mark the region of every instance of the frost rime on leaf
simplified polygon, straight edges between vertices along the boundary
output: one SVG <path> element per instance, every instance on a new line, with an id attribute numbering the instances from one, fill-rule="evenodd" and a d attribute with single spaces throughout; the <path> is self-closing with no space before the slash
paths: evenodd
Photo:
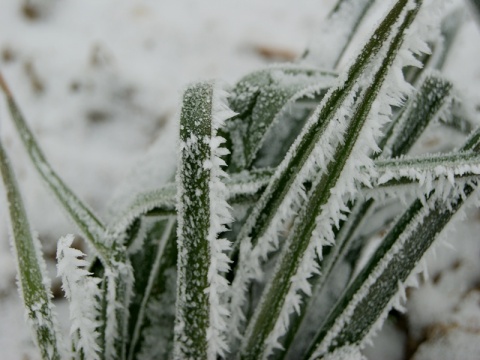
<path id="1" fill-rule="evenodd" d="M 225 225 L 231 221 L 228 205 L 225 200 L 227 196 L 225 185 L 220 179 L 227 176 L 220 167 L 226 164 L 220 157 L 228 153 L 221 145 L 225 140 L 216 134 L 227 118 L 235 115 L 226 105 L 226 93 L 209 83 L 198 83 L 185 91 L 181 117 L 180 140 L 181 138 L 179 168 L 177 174 L 178 189 L 177 194 L 178 228 L 177 232 L 178 242 L 177 314 L 176 319 L 174 357 L 179 358 L 201 358 L 216 359 L 218 355 L 223 356 L 228 349 L 225 336 L 227 311 L 222 294 L 228 289 L 227 281 L 222 274 L 229 270 L 229 260 L 225 252 L 230 249 L 230 244 L 227 240 L 218 238 L 220 233 L 226 231 Z"/>
<path id="2" fill-rule="evenodd" d="M 239 116 L 227 122 L 227 132 L 233 144 L 232 149 L 232 158 L 228 170 L 250 168 L 273 128 L 278 125 L 282 116 L 301 98 L 311 97 L 330 87 L 335 78 L 335 74 L 309 67 L 294 65 L 276 65 L 250 74 L 241 80 L 232 91 L 232 96 L 230 102 L 232 109 L 239 113 Z M 269 151 L 275 153 L 271 147 L 268 143 Z"/>
<path id="3" fill-rule="evenodd" d="M 466 200 L 478 200 L 478 186 L 475 182 L 465 185 L 464 194 L 451 198 L 447 205 L 433 193 L 424 205 L 419 199 L 413 203 L 409 209 L 397 222 L 368 263 L 337 304 L 317 336 L 315 348 L 311 348 L 309 353 L 311 359 L 315 358 L 345 344 L 353 344 L 363 347 L 378 330 L 383 323 L 391 307 L 402 309 L 401 303 L 405 296 L 405 288 L 409 286 L 417 286 L 416 276 L 423 270 L 424 264 L 421 260 L 434 241 L 437 235 L 457 212 L 462 209 Z"/>
<path id="4" fill-rule="evenodd" d="M 348 74 L 350 78 L 339 79 L 338 89 L 347 87 L 348 82 L 352 84 L 343 98 L 343 102 L 338 103 L 319 141 L 324 150 L 325 162 L 318 167 L 323 171 L 314 179 L 311 192 L 292 228 L 271 281 L 269 282 L 246 333 L 246 340 L 242 349 L 246 358 L 254 358 L 260 355 L 269 356 L 275 348 L 281 347 L 277 340 L 286 332 L 290 314 L 300 308 L 301 292 L 308 296 L 311 292 L 309 278 L 319 271 L 315 256 L 322 257 L 322 246 L 334 243 L 333 226 L 338 227 L 339 223 L 345 216 L 341 213 L 346 212 L 345 197 L 355 195 L 359 183 L 369 185 L 368 168 L 372 169 L 373 161 L 368 157 L 372 151 L 378 151 L 375 140 L 383 126 L 389 119 L 391 105 L 397 105 L 403 101 L 403 94 L 411 89 L 401 75 L 402 66 L 412 64 L 408 57 L 409 51 L 417 51 L 417 48 L 401 48 L 406 30 L 417 14 L 419 5 L 412 1 L 399 1 L 386 18 L 385 23 L 380 25 L 373 42 L 366 45 L 362 53 L 352 65 Z M 331 111 L 327 104 L 338 90 L 334 88 L 328 93 L 320 106 L 327 107 L 319 111 Z M 372 45 L 377 54 L 369 56 L 369 63 L 364 65 L 363 71 L 358 70 L 365 52 L 372 51 Z M 341 128 L 327 138 L 329 127 L 337 125 Z M 302 134 L 308 134 L 310 124 L 316 122 L 314 117 Z M 310 219 L 316 216 L 316 230 Z M 363 174 L 358 171 L 362 166 L 368 169 Z M 310 165 L 307 161 L 299 174 Z M 385 37 L 384 41 L 379 41 L 378 35 Z M 385 30 L 385 24 L 389 24 L 391 29 Z M 292 147 L 294 152 L 300 140 Z"/>
<path id="5" fill-rule="evenodd" d="M 73 235 L 67 235 L 59 240 L 57 250 L 58 270 L 58 274 L 62 279 L 62 287 L 69 302 L 70 318 L 72 323 L 70 333 L 73 338 L 73 342 L 75 350 L 82 353 L 85 358 L 95 360 L 100 358 L 100 347 L 98 343 L 99 335 L 97 329 L 101 324 L 98 319 L 100 314 L 100 302 L 99 304 L 100 292 L 98 286 L 100 279 L 90 276 L 93 275 L 85 269 L 88 265 L 87 261 L 83 259 L 86 256 L 81 251 L 71 247 L 74 237 Z"/>
<path id="6" fill-rule="evenodd" d="M 6 192 L 12 235 L 12 250 L 16 260 L 19 292 L 24 304 L 26 320 L 33 332 L 33 336 L 42 356 L 49 359 L 60 360 L 63 350 L 60 346 L 58 328 L 55 311 L 51 300 L 50 281 L 48 277 L 40 243 L 36 235 L 32 234 L 18 186 L 7 155 L 0 140 L 0 171 Z M 4 80 L 0 76 L 0 81 Z"/>

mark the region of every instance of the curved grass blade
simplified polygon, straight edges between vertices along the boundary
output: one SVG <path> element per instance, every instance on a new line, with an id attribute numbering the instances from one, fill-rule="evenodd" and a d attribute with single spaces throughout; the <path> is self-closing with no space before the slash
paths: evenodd
<path id="1" fill-rule="evenodd" d="M 240 115 L 228 121 L 228 126 L 226 130 L 233 146 L 231 148 L 232 153 L 229 168 L 230 172 L 240 171 L 246 168 L 250 168 L 263 144 L 269 131 L 276 125 L 283 114 L 299 99 L 313 96 L 320 93 L 332 85 L 336 75 L 325 71 L 320 71 L 314 68 L 300 67 L 296 65 L 287 66 L 283 65 L 272 67 L 252 73 L 240 80 L 232 90 L 232 95 L 229 102 L 232 109 Z"/>
<path id="2" fill-rule="evenodd" d="M 131 269 L 124 247 L 120 242 L 121 238 L 116 238 L 108 234 L 104 226 L 88 207 L 81 202 L 52 169 L 38 145 L 10 91 L 0 75 L 0 85 L 7 98 L 9 109 L 21 139 L 33 163 L 40 175 L 85 236 L 95 251 L 105 269 L 106 282 L 104 287 L 105 297 L 103 304 L 107 308 L 102 312 L 103 316 L 102 321 L 106 324 L 101 330 L 101 335 L 104 340 L 105 352 L 109 360 L 124 356 L 128 321 L 128 306 L 131 297 L 132 277 Z"/>
<path id="3" fill-rule="evenodd" d="M 143 216 L 172 216 L 176 214 L 176 193 L 175 184 L 169 183 L 158 189 L 138 194 L 127 208 L 121 212 L 117 219 L 113 221 L 111 227 L 113 233 L 119 236 L 128 232 L 135 222 Z M 241 173 L 233 174 L 225 182 L 228 191 L 227 200 L 230 205 L 256 201 L 267 185 L 274 170 L 268 168 L 264 168 Z"/>
<path id="4" fill-rule="evenodd" d="M 276 348 L 281 347 L 277 340 L 286 332 L 291 312 L 299 310 L 300 296 L 297 292 L 301 291 L 308 295 L 312 294 L 308 280 L 314 273 L 318 273 L 318 267 L 315 256 L 321 256 L 321 246 L 334 243 L 333 225 L 339 226 L 338 221 L 342 218 L 341 214 L 346 208 L 342 201 L 343 196 L 353 184 L 349 185 L 347 181 L 353 181 L 351 164 L 363 163 L 364 157 L 350 156 L 360 137 L 368 143 L 373 128 L 359 136 L 372 107 L 373 102 L 377 97 L 403 41 L 404 33 L 415 17 L 419 9 L 419 3 L 411 2 L 407 8 L 405 3 L 399 1 L 387 17 L 396 18 L 395 12 L 400 10 L 398 27 L 388 32 L 384 55 L 377 59 L 378 66 L 367 87 L 358 94 L 354 112 L 345 130 L 344 140 L 337 145 L 331 160 L 327 163 L 325 171 L 312 185 L 312 189 L 294 224 L 273 274 L 272 279 L 267 285 L 247 331 L 241 354 L 246 360 L 269 355 Z M 366 148 L 364 143 L 361 148 Z M 396 97 L 401 95 L 396 93 Z"/>
<path id="5" fill-rule="evenodd" d="M 379 145 L 383 150 L 380 158 L 396 157 L 407 153 L 418 139 L 428 125 L 432 123 L 437 119 L 441 119 L 451 107 L 454 97 L 452 93 L 452 83 L 434 72 L 428 72 L 424 77 L 418 91 L 408 102 L 398 118 L 389 128 Z"/>
<path id="6" fill-rule="evenodd" d="M 67 186 L 54 171 L 47 161 L 34 136 L 27 124 L 14 98 L 0 74 L 0 85 L 6 96 L 8 107 L 17 130 L 28 154 L 37 171 L 69 215 L 77 225 L 96 251 L 104 264 L 110 256 L 111 252 L 108 246 L 102 242 L 105 238 L 105 228 L 102 223 L 93 213 Z"/>
<path id="7" fill-rule="evenodd" d="M 229 260 L 224 252 L 229 250 L 230 244 L 226 239 L 218 239 L 218 235 L 226 230 L 225 224 L 231 220 L 226 200 L 225 189 L 219 178 L 227 175 L 219 168 L 225 164 L 220 158 L 227 151 L 219 146 L 225 140 L 217 136 L 217 131 L 227 118 L 233 115 L 225 103 L 224 94 L 214 87 L 213 83 L 206 82 L 191 86 L 184 94 L 180 125 L 181 150 L 177 176 L 178 242 L 176 319 L 174 339 L 174 357 L 179 358 L 204 359 L 215 359 L 228 351 L 225 334 L 227 310 L 221 300 L 221 295 L 229 286 L 222 273 L 229 271 Z"/>
<path id="8" fill-rule="evenodd" d="M 35 340 L 43 359 L 62 360 L 59 336 L 53 306 L 51 300 L 50 282 L 47 277 L 46 268 L 42 255 L 39 241 L 32 234 L 18 186 L 7 155 L 0 140 L 0 170 L 6 192 L 13 238 L 13 248 L 16 257 L 18 276 L 19 291 L 23 301 L 29 325 L 33 331 Z"/>
<path id="9" fill-rule="evenodd" d="M 146 231 L 146 235 L 141 245 L 141 251 L 137 251 L 130 256 L 135 276 L 134 291 L 135 295 L 130 306 L 130 339 L 127 349 L 129 359 L 145 358 L 154 359 L 167 359 L 173 347 L 173 339 L 175 292 L 175 281 L 176 267 L 176 219 L 171 217 L 167 219 L 155 219 Z"/>

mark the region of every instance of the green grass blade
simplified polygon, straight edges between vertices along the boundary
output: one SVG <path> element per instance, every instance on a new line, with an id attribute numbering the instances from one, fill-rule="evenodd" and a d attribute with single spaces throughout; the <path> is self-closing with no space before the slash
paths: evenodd
<path id="1" fill-rule="evenodd" d="M 176 191 L 174 183 L 169 183 L 158 189 L 145 192 L 136 195 L 133 200 L 115 219 L 110 227 L 113 234 L 118 234 L 117 236 L 127 233 L 134 223 L 143 216 L 172 216 L 176 214 Z M 229 178 L 225 183 L 228 189 L 227 202 L 232 205 L 253 202 L 257 200 L 267 185 L 274 170 L 265 168 L 234 174 Z"/>
<path id="2" fill-rule="evenodd" d="M 29 128 L 14 98 L 0 74 L 0 84 L 2 89 L 6 96 L 8 107 L 12 117 L 14 124 L 31 160 L 41 177 L 52 191 L 63 207 L 80 229 L 87 239 L 98 253 L 98 256 L 104 261 L 109 258 L 110 250 L 102 241 L 105 237 L 105 228 L 102 223 L 93 213 L 68 187 L 59 177 L 48 163 L 33 134 Z"/>
<path id="3" fill-rule="evenodd" d="M 80 201 L 76 195 L 67 187 L 50 166 L 36 141 L 12 95 L 3 79 L 0 76 L 0 85 L 7 98 L 8 105 L 15 125 L 22 141 L 33 163 L 40 175 L 85 236 L 95 250 L 105 269 L 106 282 L 105 287 L 104 316 L 103 320 L 106 324 L 101 335 L 104 339 L 105 353 L 110 360 L 124 356 L 128 321 L 128 314 L 126 310 L 131 297 L 132 276 L 130 264 L 126 257 L 125 248 L 117 241 L 118 239 L 108 235 L 104 226 L 88 207 Z"/>
<path id="4" fill-rule="evenodd" d="M 225 225 L 230 219 L 225 193 L 225 188 L 219 177 L 226 175 L 220 168 L 224 163 L 219 157 L 226 154 L 225 149 L 219 147 L 224 140 L 216 135 L 224 120 L 233 114 L 226 106 L 221 93 L 212 83 L 199 83 L 188 88 L 184 95 L 180 124 L 180 157 L 177 175 L 178 243 L 178 256 L 177 297 L 174 357 L 179 358 L 204 359 L 215 359 L 219 356 L 223 356 L 227 350 L 225 327 L 225 317 L 228 313 L 219 296 L 228 288 L 227 280 L 220 274 L 229 270 L 228 258 L 224 252 L 229 250 L 230 244 L 226 239 L 218 239 L 218 235 L 226 230 Z"/>
<path id="5" fill-rule="evenodd" d="M 418 139 L 428 125 L 437 119 L 442 118 L 446 110 L 450 107 L 453 100 L 452 89 L 452 83 L 435 73 L 430 72 L 424 78 L 417 92 L 408 102 L 398 119 L 389 129 L 379 146 L 383 150 L 381 158 L 396 157 L 407 153 Z"/>
<path id="6" fill-rule="evenodd" d="M 456 179 L 468 177 L 475 177 L 480 174 L 480 157 L 478 153 L 464 152 L 441 154 L 429 156 L 409 157 L 379 161 L 375 162 L 376 170 L 379 172 L 372 179 L 372 185 L 377 188 L 391 187 L 415 183 L 419 183 L 420 186 L 418 190 L 423 193 L 428 193 L 435 188 L 439 192 L 448 191 L 448 184 L 453 187 L 456 183 Z M 441 187 L 439 183 L 445 183 Z M 441 190 L 445 185 L 447 188 Z"/>
<path id="7" fill-rule="evenodd" d="M 51 301 L 52 295 L 49 288 L 50 282 L 47 277 L 46 268 L 42 255 L 39 241 L 32 234 L 18 186 L 7 155 L 0 140 L 0 170 L 6 192 L 13 238 L 13 246 L 18 268 L 19 289 L 26 311 L 28 322 L 33 331 L 36 342 L 43 359 L 61 360 L 60 343 L 53 306 Z"/>
<path id="8" fill-rule="evenodd" d="M 250 237 L 254 246 L 265 232 L 293 184 L 298 177 L 298 172 L 305 164 L 312 153 L 330 120 L 334 117 L 341 106 L 348 100 L 348 96 L 352 96 L 352 90 L 363 71 L 370 62 L 371 58 L 379 52 L 391 29 L 400 15 L 406 1 L 399 1 L 393 10 L 379 27 L 376 33 L 364 48 L 349 70 L 346 77 L 335 88 L 331 89 L 322 102 L 319 109 L 311 118 L 308 124 L 287 155 L 284 161 L 277 169 L 275 175 L 242 230 L 240 237 L 245 238 Z"/>
<path id="9" fill-rule="evenodd" d="M 135 359 L 140 356 L 157 359 L 161 358 L 166 359 L 168 354 L 172 349 L 174 318 L 175 288 L 168 287 L 168 284 L 175 284 L 171 274 L 175 275 L 176 265 L 176 219 L 171 217 L 167 219 L 159 220 L 142 219 L 143 221 L 152 224 L 143 225 L 148 227 L 145 231 L 145 239 L 136 244 L 130 257 L 135 276 L 134 289 L 135 296 L 130 306 L 130 337 L 127 350 L 129 359 Z M 160 321 L 153 320 L 160 317 Z"/>
<path id="10" fill-rule="evenodd" d="M 353 344 L 360 345 L 374 333 L 383 322 L 388 312 L 394 305 L 398 305 L 399 295 L 403 293 L 409 276 L 415 276 L 416 270 L 421 259 L 438 235 L 451 219 L 474 192 L 478 183 L 478 178 L 459 182 L 460 188 L 452 189 L 448 198 L 444 197 L 435 190 L 430 193 L 425 200 L 417 199 L 401 217 L 387 235 L 366 265 L 337 302 L 336 306 L 332 310 L 310 346 L 309 355 L 312 359 L 347 344 Z M 460 150 L 464 152 L 478 152 L 480 148 L 480 129 L 476 129 L 467 140 Z"/>
<path id="11" fill-rule="evenodd" d="M 309 358 L 313 359 L 346 344 L 361 344 L 382 324 L 388 311 L 399 301 L 398 296 L 404 292 L 403 285 L 411 274 L 415 274 L 415 270 L 422 256 L 428 249 L 437 235 L 464 203 L 464 199 L 460 197 L 448 204 L 433 197 L 429 201 L 427 206 L 423 206 L 421 201 L 417 200 L 401 218 L 387 236 L 368 264 L 359 275 L 333 310 L 315 340 L 309 352 Z M 465 198 L 473 192 L 473 188 L 468 185 L 464 188 Z"/>
<path id="12" fill-rule="evenodd" d="M 374 158 L 384 158 L 400 156 L 408 152 L 415 142 L 425 130 L 429 124 L 442 116 L 451 103 L 451 92 L 452 84 L 435 73 L 429 73 L 422 82 L 417 92 L 411 96 L 405 106 L 389 128 L 389 129 L 378 145 L 384 152 L 374 155 Z M 327 248 L 321 263 L 321 274 L 312 280 L 313 293 L 315 297 L 303 297 L 300 315 L 292 317 L 291 327 L 283 341 L 284 348 L 288 349 L 307 314 L 314 310 L 315 304 L 312 300 L 322 295 L 323 286 L 326 282 L 342 263 L 352 247 L 358 247 L 356 236 L 358 228 L 365 222 L 367 216 L 375 203 L 372 198 L 364 202 L 357 200 L 355 204 L 350 207 L 347 220 L 341 224 L 340 228 L 336 233 L 334 246 Z M 302 327 L 313 327 L 315 322 L 309 321 L 308 326 L 305 322 Z M 376 160 L 374 167 L 377 168 L 380 160 Z M 374 188 L 375 188 L 375 181 L 371 181 Z M 356 264 L 351 264 L 352 269 Z"/>
<path id="13" fill-rule="evenodd" d="M 298 308 L 300 300 L 299 290 L 309 295 L 311 290 L 308 280 L 314 273 L 318 273 L 318 267 L 315 256 L 321 256 L 321 247 L 327 243 L 333 243 L 334 236 L 332 225 L 338 226 L 338 221 L 342 218 L 341 213 L 346 208 L 340 199 L 350 186 L 345 179 L 344 168 L 351 172 L 349 163 L 363 161 L 358 153 L 354 158 L 351 155 L 374 102 L 378 95 L 403 41 L 404 33 L 415 17 L 419 9 L 419 2 L 401 14 L 397 28 L 391 32 L 386 30 L 391 37 L 385 43 L 385 53 L 378 60 L 379 65 L 371 79 L 368 87 L 357 94 L 354 113 L 346 128 L 343 140 L 337 145 L 331 160 L 327 163 L 325 171 L 312 185 L 312 189 L 293 226 L 272 277 L 255 312 L 247 331 L 241 354 L 246 360 L 270 355 L 274 348 L 279 347 L 278 338 L 285 333 L 290 314 Z M 386 19 L 406 4 L 398 2 Z M 367 141 L 368 133 L 362 141 Z M 339 178 L 344 174 L 343 179 Z"/>
<path id="14" fill-rule="evenodd" d="M 283 65 L 272 67 L 252 73 L 240 80 L 233 89 L 231 98 L 229 102 L 231 107 L 238 115 L 227 122 L 228 126 L 226 130 L 233 146 L 231 148 L 232 153 L 229 165 L 229 172 L 236 172 L 251 167 L 267 137 L 270 130 L 278 124 L 283 114 L 299 99 L 317 94 L 331 86 L 335 78 L 335 74 L 311 68 L 301 67 L 295 65 L 287 66 Z"/>

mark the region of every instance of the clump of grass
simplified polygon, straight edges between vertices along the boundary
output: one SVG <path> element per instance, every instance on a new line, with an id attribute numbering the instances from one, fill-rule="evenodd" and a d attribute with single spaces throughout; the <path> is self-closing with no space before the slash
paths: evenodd
<path id="1" fill-rule="evenodd" d="M 8 199 L 21 296 L 43 358 L 129 359 L 306 358 L 361 358 L 361 349 L 379 329 L 392 307 L 400 308 L 407 286 L 415 285 L 422 259 L 444 227 L 467 203 L 478 199 L 478 176 L 480 172 L 480 133 L 463 113 L 453 86 L 440 72 L 456 29 L 450 21 L 438 34 L 442 38 L 429 36 L 433 22 L 421 0 L 397 0 L 354 59 L 341 72 L 336 67 L 373 0 L 340 0 L 328 18 L 324 41 L 334 43 L 326 57 L 316 60 L 329 71 L 305 64 L 315 62 L 318 51 L 310 51 L 296 64 L 273 66 L 245 76 L 228 93 L 213 81 L 191 85 L 184 94 L 181 114 L 178 168 L 175 181 L 148 193 L 138 193 L 129 207 L 119 210 L 117 222 L 106 226 L 68 187 L 48 164 L 4 80 L 0 80 L 15 125 L 35 168 L 90 244 L 97 259 L 89 265 L 81 251 L 71 248 L 72 235 L 59 240 L 58 268 L 71 309 L 72 343 L 68 350 L 62 347 L 39 243 L 32 234 L 8 156 L 0 142 L 0 167 Z M 464 135 L 464 145 L 440 154 L 408 155 L 421 136 L 429 132 L 433 122 Z M 382 229 L 384 234 L 379 246 L 367 252 L 369 235 Z"/>

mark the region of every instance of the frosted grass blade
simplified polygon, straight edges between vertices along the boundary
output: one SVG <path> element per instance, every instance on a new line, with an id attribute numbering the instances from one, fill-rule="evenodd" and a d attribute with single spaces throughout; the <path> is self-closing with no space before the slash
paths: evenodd
<path id="1" fill-rule="evenodd" d="M 19 189 L 7 155 L 0 140 L 0 168 L 7 198 L 13 241 L 13 249 L 17 264 L 19 292 L 25 307 L 27 320 L 34 334 L 35 341 L 43 359 L 62 360 L 58 330 L 51 298 L 50 282 L 48 278 L 39 240 L 33 236 L 30 227 Z"/>
<path id="2" fill-rule="evenodd" d="M 404 107 L 396 117 L 386 133 L 380 140 L 379 147 L 383 152 L 375 154 L 372 158 L 381 158 L 396 157 L 407 153 L 429 124 L 442 117 L 449 108 L 452 98 L 451 92 L 452 84 L 435 73 L 429 73 L 423 79 L 418 91 L 410 97 Z M 327 280 L 345 258 L 350 249 L 354 244 L 357 231 L 364 221 L 375 203 L 372 198 L 364 202 L 358 200 L 350 206 L 346 220 L 340 224 L 340 228 L 335 233 L 335 245 L 327 248 L 321 263 L 321 274 L 312 280 L 313 293 L 315 297 L 322 296 L 322 289 Z M 313 297 L 303 297 L 300 315 L 293 317 L 287 336 L 283 340 L 284 347 L 288 348 L 306 315 L 315 309 L 310 309 Z M 374 179 L 371 184 L 375 190 L 365 189 L 367 193 L 378 191 Z M 378 165 L 383 160 L 376 160 L 373 168 L 377 169 Z M 315 322 L 310 321 L 308 326 L 313 328 Z M 381 176 L 376 173 L 377 179 Z"/>
<path id="3" fill-rule="evenodd" d="M 155 298 L 158 298 L 164 292 L 155 291 L 160 285 L 164 287 L 165 277 L 165 272 L 175 270 L 176 264 L 176 256 L 175 251 L 176 245 L 175 226 L 176 222 L 175 218 L 162 219 L 156 219 L 150 222 L 149 219 L 143 219 L 143 222 L 152 223 L 146 225 L 144 239 L 140 239 L 139 243 L 133 245 L 130 251 L 134 253 L 130 255 L 133 270 L 135 275 L 134 292 L 136 295 L 133 299 L 129 309 L 130 315 L 130 328 L 129 333 L 131 336 L 127 349 L 129 359 L 136 359 L 140 348 L 145 353 L 149 351 L 148 346 L 143 347 L 145 339 L 145 329 L 148 322 L 148 318 L 156 316 L 148 310 Z M 166 326 L 162 329 L 164 333 L 159 333 L 155 341 L 164 343 L 164 350 L 168 349 L 168 340 L 172 340 L 173 334 L 173 316 L 170 325 L 170 327 Z M 158 358 L 163 354 L 158 354 L 153 351 L 149 354 L 151 358 Z M 174 303 L 165 303 L 161 306 L 165 309 Z"/>
<path id="4" fill-rule="evenodd" d="M 14 98 L 0 74 L 0 84 L 2 89 L 6 96 L 9 110 L 19 135 L 35 168 L 69 215 L 77 225 L 96 251 L 104 263 L 110 255 L 110 249 L 102 242 L 105 238 L 105 227 L 101 222 L 93 213 L 68 187 L 55 172 L 49 164 L 27 124 Z"/>
<path id="5" fill-rule="evenodd" d="M 419 9 L 419 3 L 410 3 L 407 11 L 402 11 L 406 4 L 399 1 L 387 17 L 395 17 L 396 11 L 400 10 L 399 23 L 395 30 L 387 31 L 389 40 L 386 44 L 383 55 L 378 59 L 379 65 L 366 89 L 359 95 L 350 121 L 346 126 L 344 140 L 338 144 L 330 161 L 326 165 L 326 171 L 313 182 L 311 191 L 294 224 L 273 274 L 272 279 L 268 284 L 246 332 L 246 336 L 242 348 L 242 355 L 246 360 L 270 355 L 274 348 L 281 347 L 277 339 L 284 334 L 288 325 L 290 315 L 294 310 L 299 311 L 300 297 L 298 290 L 310 296 L 311 290 L 308 280 L 314 273 L 318 273 L 317 256 L 321 257 L 321 246 L 333 242 L 334 237 L 331 226 L 338 222 L 345 207 L 340 200 L 344 194 L 339 193 L 338 187 L 340 177 L 353 157 L 351 155 L 374 102 L 378 95 L 403 41 L 404 33 L 415 17 Z M 349 185 L 342 183 L 341 187 L 346 187 L 348 192 Z M 314 230 L 320 225 L 320 230 Z M 320 237 L 320 242 L 314 239 Z M 324 216 L 321 212 L 327 212 Z M 355 158 L 357 164 L 359 159 Z"/>
<path id="6" fill-rule="evenodd" d="M 476 153 L 466 152 L 456 152 L 456 153 L 432 155 L 432 156 L 409 157 L 380 161 L 375 163 L 378 173 L 372 179 L 372 185 L 375 187 L 389 187 L 407 184 L 414 182 L 419 183 L 421 192 L 428 193 L 436 187 L 438 191 L 438 184 L 439 178 L 449 182 L 451 186 L 455 186 L 455 180 L 464 177 L 474 177 L 480 174 L 480 156 Z"/>
<path id="7" fill-rule="evenodd" d="M 394 306 L 401 307 L 400 301 L 407 286 L 414 284 L 420 261 L 440 232 L 467 201 L 469 196 L 473 194 L 478 186 L 478 178 L 458 184 L 462 187 L 451 191 L 450 197 L 446 198 L 438 194 L 436 190 L 431 191 L 426 195 L 426 199 L 417 199 L 399 219 L 395 225 L 386 236 L 367 264 L 347 289 L 332 310 L 313 341 L 308 352 L 309 358 L 314 359 L 321 355 L 347 344 L 362 346 L 369 339 L 383 323 L 389 310 Z M 464 152 L 477 153 L 480 149 L 480 129 L 476 129 L 470 136 L 460 150 Z"/>
<path id="8" fill-rule="evenodd" d="M 229 103 L 233 111 L 237 112 L 238 116 L 228 121 L 226 130 L 229 138 L 232 143 L 232 150 L 231 161 L 229 165 L 229 172 L 235 172 L 251 167 L 269 132 L 279 121 L 282 115 L 299 99 L 313 96 L 320 93 L 331 86 L 336 77 L 336 74 L 296 65 L 284 66 L 275 66 L 249 74 L 238 82 L 232 90 L 232 95 Z"/>
<path id="9" fill-rule="evenodd" d="M 169 183 L 158 189 L 141 193 L 135 196 L 134 200 L 117 216 L 110 227 L 113 233 L 119 236 L 126 233 L 131 226 L 142 216 L 171 216 L 176 214 L 176 193 L 175 184 Z M 274 170 L 267 168 L 262 169 L 257 169 L 247 172 L 232 174 L 225 182 L 227 189 L 227 199 L 228 203 L 233 205 L 248 202 L 256 201 L 267 185 Z"/>
<path id="10" fill-rule="evenodd" d="M 396 121 L 389 128 L 379 145 L 383 150 L 380 158 L 396 157 L 407 153 L 425 130 L 428 125 L 438 119 L 445 118 L 451 108 L 454 97 L 452 90 L 453 86 L 451 82 L 443 78 L 437 72 L 427 72 L 423 78 L 416 94 L 409 100 Z"/>
<path id="11" fill-rule="evenodd" d="M 84 268 L 89 264 L 84 258 L 86 255 L 81 251 L 71 247 L 75 236 L 70 234 L 60 239 L 57 248 L 57 273 L 62 279 L 62 287 L 69 302 L 69 308 L 71 324 L 70 332 L 72 339 L 72 358 L 74 353 L 78 355 L 80 359 L 101 360 L 98 328 L 101 328 L 100 317 L 101 305 L 99 301 L 101 297 L 100 290 L 98 286 L 101 281 L 99 278 L 95 277 Z"/>
<path id="12" fill-rule="evenodd" d="M 223 356 L 228 349 L 225 336 L 227 311 L 221 295 L 228 289 L 228 284 L 222 273 L 229 271 L 229 260 L 225 253 L 230 249 L 230 244 L 227 240 L 219 238 L 220 233 L 226 230 L 225 224 L 231 221 L 228 204 L 226 202 L 226 189 L 220 178 L 227 175 L 220 169 L 224 162 L 220 157 L 227 154 L 226 150 L 220 146 L 224 140 L 216 134 L 226 119 L 235 114 L 226 106 L 225 94 L 211 83 L 207 82 L 191 85 L 184 94 L 180 123 L 180 156 L 177 177 L 178 188 L 177 193 L 178 227 L 177 296 L 174 353 L 175 358 L 215 359 L 219 356 Z"/>
<path id="13" fill-rule="evenodd" d="M 373 334 L 383 322 L 388 312 L 394 305 L 399 306 L 399 294 L 404 293 L 404 284 L 411 274 L 416 275 L 415 270 L 421 258 L 431 245 L 436 236 L 460 208 L 465 201 L 461 196 L 447 205 L 433 197 L 428 202 L 427 207 L 423 206 L 421 201 L 417 200 L 402 217 L 387 236 L 366 267 L 359 275 L 333 310 L 323 326 L 308 354 L 310 359 L 314 359 L 341 346 L 348 344 L 363 345 Z M 464 197 L 468 197 L 473 192 L 473 188 L 467 184 L 464 190 Z"/>
<path id="14" fill-rule="evenodd" d="M 260 200 L 253 210 L 241 233 L 240 238 L 250 238 L 254 247 L 259 238 L 263 235 L 295 180 L 299 171 L 306 163 L 312 154 L 329 121 L 336 115 L 342 105 L 349 101 L 347 96 L 352 96 L 352 89 L 369 63 L 370 59 L 379 52 L 391 29 L 396 23 L 405 5 L 406 1 L 399 1 L 393 10 L 386 18 L 370 41 L 366 45 L 347 73 L 345 77 L 340 80 L 339 84 L 330 90 L 323 100 L 318 111 L 313 115 L 282 163 L 277 169 L 273 178 Z"/>

